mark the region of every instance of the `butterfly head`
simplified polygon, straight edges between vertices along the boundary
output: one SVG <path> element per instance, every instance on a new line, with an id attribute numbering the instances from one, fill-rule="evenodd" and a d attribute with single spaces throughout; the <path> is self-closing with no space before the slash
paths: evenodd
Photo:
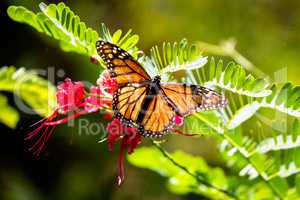
<path id="1" fill-rule="evenodd" d="M 156 76 L 153 78 L 153 82 L 157 84 L 159 84 L 161 80 L 161 77 L 160 76 Z"/>

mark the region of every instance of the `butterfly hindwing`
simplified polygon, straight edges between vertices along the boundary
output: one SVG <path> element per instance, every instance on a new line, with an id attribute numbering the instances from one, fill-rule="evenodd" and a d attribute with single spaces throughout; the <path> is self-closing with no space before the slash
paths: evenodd
<path id="1" fill-rule="evenodd" d="M 150 76 L 147 73 L 142 67 L 130 54 L 119 47 L 115 45 L 108 42 L 100 41 L 98 41 L 96 45 L 97 51 L 97 52 L 100 56 L 105 62 L 110 73 L 110 76 L 115 78 L 117 82 L 120 86 L 125 85 L 129 83 L 141 83 L 148 80 L 151 80 Z"/>
<path id="2" fill-rule="evenodd" d="M 137 127 L 140 134 L 141 134 L 147 137 L 159 137 L 166 133 L 173 124 L 173 120 L 175 113 L 172 107 L 170 106 L 161 93 L 154 95 L 150 95 L 150 85 L 144 85 L 144 86 L 133 84 L 129 84 L 121 88 L 114 94 L 113 108 L 116 116 L 122 120 L 122 122 L 128 125 Z"/>
<path id="3" fill-rule="evenodd" d="M 164 98 L 160 93 L 158 95 L 154 96 L 153 97 L 150 102 L 148 107 L 144 110 L 145 114 L 140 124 L 141 124 L 141 129 L 144 133 L 145 136 L 161 136 L 171 129 L 170 128 L 174 125 L 173 124 L 174 118 L 176 114 L 173 109 Z"/>

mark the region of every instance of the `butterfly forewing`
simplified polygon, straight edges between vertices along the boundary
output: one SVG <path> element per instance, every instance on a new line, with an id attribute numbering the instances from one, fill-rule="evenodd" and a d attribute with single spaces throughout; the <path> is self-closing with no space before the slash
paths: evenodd
<path id="1" fill-rule="evenodd" d="M 140 110 L 141 110 L 142 106 L 143 103 L 146 96 L 146 87 L 137 87 L 129 85 L 121 88 L 115 93 L 114 97 L 113 108 L 116 113 L 118 117 L 120 117 L 124 120 L 126 120 L 130 122 L 132 121 L 132 122 L 136 121 Z"/>
<path id="2" fill-rule="evenodd" d="M 110 73 L 110 76 L 115 78 L 118 84 L 121 85 L 125 85 L 129 83 L 142 83 L 142 82 L 151 80 L 150 76 L 147 73 L 138 62 L 133 59 L 131 55 L 122 49 L 115 45 L 108 42 L 100 41 L 98 41 L 96 45 L 97 51 L 97 52 L 100 56 L 105 62 Z"/>

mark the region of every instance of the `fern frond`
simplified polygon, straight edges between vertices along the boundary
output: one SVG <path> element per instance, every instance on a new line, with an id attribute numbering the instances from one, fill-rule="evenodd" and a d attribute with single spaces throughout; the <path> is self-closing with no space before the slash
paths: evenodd
<path id="1" fill-rule="evenodd" d="M 209 65 L 199 69 L 195 70 L 190 76 L 192 76 L 192 79 L 196 80 L 199 82 L 209 86 L 216 86 L 234 93 L 251 97 L 264 97 L 270 95 L 271 91 L 268 89 L 269 85 L 268 82 L 263 79 L 259 78 L 255 78 L 251 74 L 247 73 L 243 67 L 235 63 L 231 62 L 224 66 L 222 60 L 221 60 L 216 64 L 213 58 L 212 58 Z"/>
<path id="2" fill-rule="evenodd" d="M 269 108 L 273 110 L 276 110 L 294 117 L 300 117 L 300 86 L 295 86 L 291 83 L 287 83 L 281 87 L 274 85 L 270 88 L 271 93 L 269 96 L 261 97 L 249 98 L 245 101 L 240 104 L 243 106 L 236 107 L 232 109 L 231 113 L 235 114 L 230 114 L 231 118 L 227 125 L 227 129 L 232 129 L 236 127 L 244 121 L 245 121 L 251 117 L 261 108 Z M 228 109 L 238 102 L 238 99 L 234 99 L 230 102 L 230 106 Z M 229 98 L 232 94 L 228 94 Z"/>
<path id="3" fill-rule="evenodd" d="M 300 86 L 295 86 L 291 83 L 287 83 L 281 87 L 274 85 L 271 87 L 272 93 L 267 97 L 261 98 L 263 99 L 258 99 L 259 103 L 260 103 L 261 107 L 265 107 L 277 110 L 295 117 L 300 117 Z"/>
<path id="4" fill-rule="evenodd" d="M 276 164 L 278 172 L 277 173 L 278 176 L 283 177 L 288 177 L 292 175 L 297 174 L 300 172 L 300 157 L 299 159 L 300 147 L 286 150 L 278 151 L 274 152 L 274 156 L 276 160 Z"/>
<path id="5" fill-rule="evenodd" d="M 286 196 L 288 188 L 288 184 L 286 179 L 281 176 L 279 166 L 276 162 L 276 160 L 269 156 L 257 152 L 253 152 L 252 154 L 247 157 L 240 151 L 235 147 L 234 143 L 231 143 L 225 140 L 223 140 L 221 152 L 222 152 L 223 157 L 227 162 L 228 167 L 232 170 L 237 172 L 241 176 L 248 176 L 250 180 L 255 180 L 259 179 L 266 183 L 273 191 L 274 195 L 278 196 L 282 198 Z"/>
<path id="6" fill-rule="evenodd" d="M 246 120 L 253 116 L 262 106 L 259 100 L 270 97 L 269 96 L 272 92 L 269 88 L 269 83 L 263 79 L 258 79 L 245 71 L 241 66 L 234 63 L 230 63 L 224 67 L 222 61 L 220 61 L 216 65 L 213 59 L 209 65 L 203 66 L 186 75 L 188 80 L 193 83 L 206 85 L 220 88 L 226 90 L 226 96 L 229 100 L 229 105 L 223 112 L 221 111 L 223 119 L 226 122 L 224 127 L 220 126 L 216 126 L 210 122 L 211 118 L 201 114 L 197 114 L 192 117 L 200 119 L 204 124 L 208 125 L 222 137 L 225 142 L 232 147 L 226 152 L 230 155 L 239 155 L 238 159 L 236 159 L 240 164 L 235 163 L 235 165 L 240 166 L 239 170 L 241 175 L 249 174 L 252 179 L 259 177 L 266 182 L 272 183 L 278 181 L 285 182 L 281 179 L 283 171 L 282 165 L 275 165 L 276 161 L 268 155 L 264 155 L 257 151 L 258 142 L 253 139 L 242 134 L 242 130 L 238 132 L 234 131 L 229 131 L 226 129 L 236 129 Z M 166 62 L 157 55 L 156 57 L 160 58 L 153 61 L 159 70 L 168 68 L 163 68 Z M 279 187 L 275 186 L 270 186 L 273 191 L 283 197 L 286 191 L 281 191 Z M 288 168 L 289 175 L 296 173 L 289 169 Z M 232 157 L 229 159 L 232 164 L 233 159 Z M 166 57 L 167 53 L 161 57 Z"/>
<path id="7" fill-rule="evenodd" d="M 54 4 L 47 5 L 43 3 L 40 4 L 40 8 L 42 12 L 34 13 L 30 11 L 24 7 L 20 6 L 10 6 L 7 11 L 9 16 L 14 20 L 19 22 L 28 24 L 34 28 L 38 31 L 43 33 L 60 41 L 60 45 L 63 50 L 76 52 L 85 55 L 90 56 L 96 54 L 95 44 L 99 37 L 97 32 L 92 29 L 87 27 L 85 23 L 80 21 L 80 18 L 63 3 L 62 2 L 56 5 Z"/>
<path id="8" fill-rule="evenodd" d="M 199 68 L 205 65 L 207 61 L 207 57 L 202 57 L 201 53 L 198 48 L 194 45 L 189 44 L 186 39 L 182 39 L 179 43 L 176 42 L 172 43 L 168 42 L 164 42 L 161 49 L 157 46 L 152 47 L 150 50 L 150 57 L 151 63 L 156 69 L 157 74 L 162 74 L 160 75 L 176 72 L 182 70 L 189 70 Z"/>
<path id="9" fill-rule="evenodd" d="M 220 146 L 223 157 L 227 162 L 229 168 L 234 171 L 238 172 L 240 176 L 248 176 L 251 180 L 259 178 L 266 182 L 278 196 L 282 197 L 286 197 L 289 187 L 286 178 L 296 174 L 300 172 L 300 167 L 299 150 L 300 148 L 294 148 L 286 150 L 278 150 L 273 152 L 267 153 L 262 153 L 257 151 L 257 143 L 253 143 L 252 139 L 245 143 L 245 146 L 252 144 L 252 150 L 251 154 L 247 154 L 236 147 L 239 140 L 234 140 L 234 142 L 228 142 L 231 140 L 224 139 Z M 288 196 L 297 196 L 298 199 L 300 194 L 295 194 L 293 193 Z M 249 148 L 245 147 L 245 149 L 248 153 Z"/>
<path id="10" fill-rule="evenodd" d="M 276 151 L 289 149 L 293 149 L 299 147 L 300 147 L 300 134 L 299 121 L 296 119 L 293 124 L 293 126 L 288 134 L 285 133 L 279 134 L 273 137 L 266 138 L 260 142 L 260 143 L 257 147 L 257 151 L 262 153 L 266 153 L 270 151 Z"/>
<path id="11" fill-rule="evenodd" d="M 89 27 L 83 22 L 81 22 L 79 17 L 68 7 L 62 2 L 58 4 L 51 4 L 47 5 L 43 3 L 40 4 L 41 12 L 34 13 L 21 6 L 10 6 L 7 11 L 9 16 L 16 21 L 30 25 L 38 31 L 47 35 L 59 41 L 60 42 L 60 46 L 64 51 L 71 52 L 75 52 L 89 57 L 93 56 L 97 56 L 95 45 L 97 40 L 102 39 L 113 43 L 128 51 L 137 59 L 138 48 L 136 46 L 139 39 L 138 35 L 132 33 L 132 30 L 130 30 L 122 36 L 122 30 L 118 29 L 115 33 L 111 34 L 108 28 L 102 23 L 100 30 L 101 33 L 100 38 L 96 31 Z"/>

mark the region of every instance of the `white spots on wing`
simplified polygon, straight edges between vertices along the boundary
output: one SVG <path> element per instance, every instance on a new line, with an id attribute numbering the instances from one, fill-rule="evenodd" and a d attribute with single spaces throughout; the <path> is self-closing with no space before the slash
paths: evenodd
<path id="1" fill-rule="evenodd" d="M 123 57 L 130 55 L 126 52 L 122 52 L 121 55 L 121 56 L 125 56 Z"/>

